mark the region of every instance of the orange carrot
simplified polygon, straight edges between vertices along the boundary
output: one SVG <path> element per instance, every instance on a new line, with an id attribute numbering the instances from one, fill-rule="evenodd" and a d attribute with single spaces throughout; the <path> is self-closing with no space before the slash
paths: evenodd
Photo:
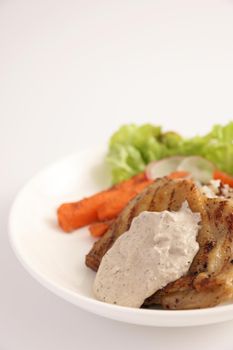
<path id="1" fill-rule="evenodd" d="M 132 199 L 146 187 L 152 183 L 154 181 L 150 180 L 145 181 L 134 186 L 134 187 L 127 191 L 123 191 L 113 198 L 110 198 L 99 207 L 97 211 L 98 219 L 101 221 L 108 220 L 116 218 L 125 207 L 131 199 Z"/>
<path id="2" fill-rule="evenodd" d="M 98 220 L 102 221 L 106 220 L 110 220 L 116 218 L 122 210 L 123 210 L 130 200 L 136 196 L 136 192 L 134 191 L 131 192 L 127 191 L 128 192 L 123 192 L 119 194 L 119 195 L 112 199 L 110 199 L 101 205 L 97 210 Z"/>
<path id="3" fill-rule="evenodd" d="M 117 197 L 121 197 L 122 193 L 126 191 L 131 193 L 133 190 L 137 194 L 141 190 L 150 183 L 146 178 L 144 173 L 141 173 L 127 180 L 104 191 L 98 193 L 90 197 L 81 200 L 77 202 L 69 203 L 65 203 L 60 206 L 57 211 L 58 217 L 58 222 L 61 228 L 66 232 L 70 232 L 75 229 L 82 227 L 95 222 L 99 220 L 98 213 L 100 208 L 104 203 L 109 202 L 113 203 Z M 133 197 L 130 194 L 128 201 Z"/>
<path id="4" fill-rule="evenodd" d="M 114 186 L 114 188 L 124 190 L 126 189 L 127 190 L 135 185 L 137 185 L 142 182 L 143 183 L 146 179 L 147 181 L 146 174 L 143 172 L 134 176 L 129 179 L 122 182 Z"/>
<path id="5" fill-rule="evenodd" d="M 213 175 L 213 179 L 218 180 L 222 180 L 220 181 L 224 184 L 228 184 L 231 187 L 233 187 L 233 177 L 226 173 L 219 170 L 215 170 L 217 171 L 214 171 Z"/>
<path id="6" fill-rule="evenodd" d="M 117 192 L 116 190 L 110 190 L 108 191 L 104 191 L 92 196 L 88 198 L 85 198 L 77 202 L 69 203 L 65 203 L 60 206 L 57 211 L 58 217 L 58 221 L 61 228 L 66 232 L 70 232 L 75 229 L 85 226 L 94 222 L 98 220 L 97 212 L 97 208 L 107 200 L 116 196 Z"/>
<path id="7" fill-rule="evenodd" d="M 132 189 L 137 194 L 139 193 L 147 187 L 154 182 L 154 180 L 150 180 L 148 179 L 142 182 L 137 183 Z"/>
<path id="8" fill-rule="evenodd" d="M 111 221 L 107 221 L 109 222 L 100 222 L 94 223 L 89 226 L 89 230 L 92 236 L 95 237 L 101 237 L 109 228 L 111 224 Z"/>
<path id="9" fill-rule="evenodd" d="M 170 179 L 174 179 L 185 178 L 189 176 L 190 174 L 189 172 L 185 171 L 177 171 L 170 173 L 167 177 Z"/>

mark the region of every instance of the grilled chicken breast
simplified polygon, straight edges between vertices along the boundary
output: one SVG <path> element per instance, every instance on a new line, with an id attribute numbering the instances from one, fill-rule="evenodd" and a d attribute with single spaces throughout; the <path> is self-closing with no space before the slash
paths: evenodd
<path id="1" fill-rule="evenodd" d="M 171 283 L 161 290 L 157 292 L 145 301 L 144 306 L 159 304 L 168 309 L 183 309 L 209 307 L 217 304 L 232 297 L 233 289 L 232 239 L 233 231 L 233 201 L 217 198 L 209 199 L 201 193 L 198 187 L 190 180 L 170 180 L 166 178 L 162 178 L 157 180 L 131 201 L 116 220 L 113 225 L 108 231 L 100 240 L 96 242 L 86 258 L 86 265 L 92 269 L 97 270 L 104 255 L 119 236 L 129 229 L 133 218 L 140 214 L 143 210 L 159 212 L 165 210 L 175 211 L 179 210 L 183 202 L 187 200 L 192 211 L 200 213 L 202 218 L 199 232 L 197 238 L 200 248 L 191 265 L 188 274 L 176 281 Z"/>

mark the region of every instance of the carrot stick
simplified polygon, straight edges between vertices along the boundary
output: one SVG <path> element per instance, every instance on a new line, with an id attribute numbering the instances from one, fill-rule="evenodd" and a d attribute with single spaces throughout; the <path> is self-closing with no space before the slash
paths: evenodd
<path id="1" fill-rule="evenodd" d="M 58 222 L 61 228 L 66 232 L 70 232 L 75 229 L 85 226 L 94 222 L 98 220 L 97 212 L 97 208 L 107 200 L 115 197 L 118 191 L 116 190 L 111 190 L 107 191 L 101 192 L 88 198 L 85 198 L 77 202 L 69 203 L 65 203 L 60 206 L 57 211 L 58 217 Z"/>
<path id="2" fill-rule="evenodd" d="M 126 189 L 127 190 L 135 185 L 137 185 L 142 182 L 143 183 L 146 179 L 147 181 L 146 174 L 143 172 L 134 176 L 129 179 L 122 182 L 114 186 L 116 189 L 120 189 L 122 190 Z"/>
<path id="3" fill-rule="evenodd" d="M 146 180 L 142 182 L 140 182 L 133 187 L 132 190 L 135 191 L 136 194 L 140 193 L 143 190 L 155 181 L 153 180 Z"/>
<path id="4" fill-rule="evenodd" d="M 109 222 L 100 222 L 94 223 L 89 226 L 89 230 L 92 236 L 95 237 L 101 237 L 109 228 L 111 224 L 111 221 L 107 221 Z"/>
<path id="5" fill-rule="evenodd" d="M 134 191 L 131 192 L 127 191 L 128 192 L 123 192 L 118 196 L 112 199 L 110 199 L 101 205 L 97 210 L 98 220 L 102 221 L 106 220 L 110 220 L 116 218 L 119 214 L 125 207 L 131 199 L 135 197 L 137 193 Z"/>
<path id="6" fill-rule="evenodd" d="M 154 181 L 148 180 L 145 181 L 135 186 L 130 190 L 126 191 L 121 191 L 121 193 L 113 198 L 110 198 L 100 206 L 99 207 L 97 211 L 98 219 L 101 221 L 110 220 L 116 218 L 125 207 L 131 199 L 132 199 L 146 187 L 152 183 Z"/>
<path id="7" fill-rule="evenodd" d="M 228 186 L 233 187 L 233 177 L 224 172 L 220 171 L 221 170 L 217 170 L 215 171 L 214 171 L 213 175 L 213 179 L 218 180 L 222 180 L 220 181 L 224 184 L 230 185 Z"/>
<path id="8" fill-rule="evenodd" d="M 167 178 L 172 179 L 186 178 L 187 177 L 191 174 L 190 173 L 186 171 L 177 171 L 170 173 L 167 177 Z"/>
<path id="9" fill-rule="evenodd" d="M 121 195 L 123 191 L 130 191 L 130 189 L 139 186 L 138 188 L 144 188 L 146 182 L 144 173 L 141 173 L 121 183 L 87 198 L 85 198 L 77 202 L 69 203 L 65 203 L 61 205 L 58 209 L 57 213 L 58 217 L 58 222 L 61 228 L 66 232 L 70 232 L 75 229 L 88 225 L 99 220 L 98 215 L 98 208 L 102 205 L 107 201 L 113 202 L 117 197 Z"/>

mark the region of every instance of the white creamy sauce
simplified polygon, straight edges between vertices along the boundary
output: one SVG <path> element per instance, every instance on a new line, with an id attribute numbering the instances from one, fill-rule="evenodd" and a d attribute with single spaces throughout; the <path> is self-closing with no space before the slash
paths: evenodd
<path id="1" fill-rule="evenodd" d="M 201 192 L 208 198 L 217 198 L 218 196 L 219 190 L 221 183 L 221 181 L 219 180 L 211 180 L 208 185 L 205 185 L 201 187 Z"/>
<path id="2" fill-rule="evenodd" d="M 104 255 L 97 273 L 94 284 L 94 292 L 97 299 L 108 303 L 132 307 L 139 307 L 143 304 L 144 300 L 169 283 L 176 280 L 187 273 L 195 255 L 199 249 L 199 245 L 196 239 L 200 225 L 201 217 L 199 213 L 193 213 L 190 209 L 186 200 L 178 212 L 171 212 L 167 211 L 159 212 L 152 212 L 144 211 L 140 215 L 133 219 L 130 229 L 117 239 L 110 250 Z"/>

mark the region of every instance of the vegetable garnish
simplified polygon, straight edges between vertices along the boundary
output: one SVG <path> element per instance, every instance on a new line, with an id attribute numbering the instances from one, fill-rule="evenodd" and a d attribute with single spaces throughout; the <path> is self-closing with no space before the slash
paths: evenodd
<path id="1" fill-rule="evenodd" d="M 175 171 L 173 172 L 168 175 L 167 174 L 167 178 L 174 180 L 177 179 L 187 178 L 191 177 L 191 174 L 189 172 L 185 171 Z"/>
<path id="2" fill-rule="evenodd" d="M 108 222 L 100 222 L 94 223 L 89 226 L 89 230 L 92 236 L 95 237 L 101 237 L 110 227 L 112 222 L 110 221 L 106 221 Z"/>
<path id="3" fill-rule="evenodd" d="M 112 171 L 112 183 L 118 183 L 144 170 L 147 164 L 154 160 L 158 160 L 173 156 L 200 156 L 211 162 L 220 170 L 233 175 L 233 121 L 224 126 L 217 125 L 212 128 L 211 132 L 204 136 L 197 136 L 189 139 L 185 138 L 174 132 L 162 132 L 161 127 L 148 124 L 139 126 L 135 125 L 126 125 L 121 127 L 110 139 L 107 160 L 111 167 Z"/>
<path id="4" fill-rule="evenodd" d="M 99 237 L 106 233 L 114 221 L 134 197 L 148 186 L 156 179 L 163 177 L 171 179 L 179 179 L 190 178 L 201 186 L 210 184 L 211 180 L 220 180 L 222 184 L 233 186 L 233 140 L 233 121 L 225 126 L 214 126 L 210 133 L 202 137 L 198 136 L 190 139 L 185 139 L 174 132 L 163 133 L 160 127 L 147 124 L 141 126 L 127 125 L 120 128 L 112 137 L 109 144 L 109 149 L 107 160 L 112 166 L 112 178 L 114 185 L 110 188 L 76 202 L 62 204 L 58 209 L 58 222 L 63 231 L 69 232 L 90 224 L 89 230 L 92 236 Z"/>
<path id="5" fill-rule="evenodd" d="M 189 157 L 185 157 L 179 165 L 178 164 L 177 170 L 180 171 L 186 171 L 190 173 L 194 179 L 204 184 L 209 182 L 213 177 L 213 172 L 214 172 L 216 168 L 214 164 L 208 160 L 202 157 L 198 156 L 191 156 Z"/>
<path id="6" fill-rule="evenodd" d="M 173 172 L 176 172 L 181 162 L 183 161 L 184 157 L 178 156 L 174 156 L 172 157 L 168 157 L 157 161 L 153 161 L 149 163 L 145 170 L 146 174 L 149 179 L 156 179 L 156 178 L 165 176 Z"/>
<path id="7" fill-rule="evenodd" d="M 149 179 L 155 179 L 159 177 L 167 176 L 173 174 L 173 179 L 176 178 L 188 177 L 188 175 L 193 178 L 193 179 L 203 183 L 208 183 L 213 177 L 213 173 L 216 168 L 214 164 L 200 156 L 195 156 L 185 157 L 175 156 L 173 157 L 169 157 L 158 161 L 154 161 L 149 164 L 146 168 L 146 174 Z"/>

